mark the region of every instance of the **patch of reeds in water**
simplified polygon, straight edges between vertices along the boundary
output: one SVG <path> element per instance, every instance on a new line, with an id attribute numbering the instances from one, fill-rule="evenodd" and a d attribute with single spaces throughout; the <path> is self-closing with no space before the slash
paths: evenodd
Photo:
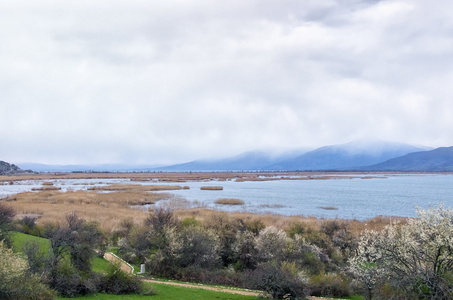
<path id="1" fill-rule="evenodd" d="M 200 187 L 200 190 L 223 190 L 223 187 L 221 186 L 204 186 Z"/>
<path id="2" fill-rule="evenodd" d="M 325 210 L 338 210 L 338 208 L 333 206 L 321 206 L 318 208 Z"/>
<path id="3" fill-rule="evenodd" d="M 191 188 L 187 186 L 165 185 L 146 185 L 126 184 L 111 184 L 113 185 L 91 187 L 87 190 L 98 191 L 159 191 L 174 190 L 189 189 Z"/>
<path id="4" fill-rule="evenodd" d="M 226 205 L 243 205 L 246 203 L 242 200 L 233 198 L 220 198 L 222 199 L 218 199 L 214 202 L 217 204 Z"/>

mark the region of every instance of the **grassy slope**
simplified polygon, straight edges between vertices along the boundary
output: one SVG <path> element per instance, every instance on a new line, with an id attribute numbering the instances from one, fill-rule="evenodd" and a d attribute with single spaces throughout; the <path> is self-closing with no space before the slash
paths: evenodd
<path id="1" fill-rule="evenodd" d="M 215 299 L 226 300 L 230 299 L 247 300 L 252 300 L 259 299 L 256 297 L 238 295 L 192 288 L 177 287 L 164 284 L 145 283 L 145 287 L 152 287 L 157 293 L 157 295 L 148 296 L 142 295 L 110 295 L 101 293 L 93 295 L 80 297 L 77 299 L 97 299 L 101 300 L 112 299 L 132 299 L 130 300 L 139 299 L 164 300 L 177 299 L 201 299 Z M 34 241 L 38 242 L 43 253 L 48 251 L 50 246 L 49 240 L 17 232 L 12 235 L 13 245 L 14 252 L 21 252 L 24 246 L 27 241 Z M 97 272 L 101 272 L 107 269 L 109 262 L 101 258 L 96 257 L 93 262 L 93 271 Z M 56 299 L 69 299 L 67 298 L 60 297 Z"/>
<path id="2" fill-rule="evenodd" d="M 47 252 L 50 248 L 50 241 L 44 238 L 37 237 L 17 232 L 15 232 L 12 236 L 12 247 L 14 252 L 22 252 L 23 248 L 26 243 L 26 242 L 33 241 L 39 243 L 41 252 L 43 253 L 47 253 Z"/>
<path id="3" fill-rule="evenodd" d="M 143 300 L 147 299 L 154 300 L 177 300 L 181 299 L 202 300 L 216 299 L 223 300 L 231 300 L 235 299 L 240 300 L 254 300 L 259 299 L 258 297 L 238 295 L 192 288 L 177 287 L 164 284 L 145 283 L 146 287 L 152 287 L 157 293 L 157 295 L 148 296 L 142 295 L 110 295 L 101 293 L 89 296 L 84 296 L 83 299 L 90 299 L 105 300 L 109 299 L 118 300 L 136 300 Z M 67 298 L 56 298 L 61 300 Z"/>

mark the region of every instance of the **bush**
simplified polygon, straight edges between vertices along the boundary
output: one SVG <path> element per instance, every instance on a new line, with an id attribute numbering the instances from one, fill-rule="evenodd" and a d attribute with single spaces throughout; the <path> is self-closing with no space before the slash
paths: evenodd
<path id="1" fill-rule="evenodd" d="M 12 224 L 15 213 L 14 209 L 1 203 L 0 204 L 0 241 L 5 241 L 5 242 L 8 246 L 10 242 L 10 235 L 12 228 Z"/>
<path id="2" fill-rule="evenodd" d="M 219 267 L 221 262 L 219 254 L 218 254 L 220 246 L 218 239 L 214 233 L 203 228 L 197 227 L 189 227 L 183 229 L 180 234 L 179 238 L 181 245 L 177 253 L 177 262 L 180 267 L 186 267 L 190 266 L 213 269 Z"/>
<path id="3" fill-rule="evenodd" d="M 106 293 L 119 295 L 120 294 L 139 294 L 143 292 L 143 285 L 141 281 L 138 277 L 128 274 L 121 270 L 120 264 L 110 264 L 106 274 L 104 276 L 101 281 L 100 290 Z"/>
<path id="4" fill-rule="evenodd" d="M 335 273 L 330 273 L 328 274 L 321 274 L 313 276 L 309 279 L 309 288 L 311 292 L 311 295 L 317 296 L 332 297 L 343 297 L 350 296 L 350 287 L 347 279 L 340 275 Z"/>
<path id="5" fill-rule="evenodd" d="M 272 260 L 284 261 L 286 254 L 285 252 L 289 239 L 286 232 L 273 226 L 269 226 L 262 230 L 256 238 L 256 247 L 258 251 L 258 257 L 260 261 L 265 262 Z"/>
<path id="6" fill-rule="evenodd" d="M 255 234 L 253 235 L 258 235 L 260 231 L 264 229 L 266 227 L 262 220 L 258 219 L 253 219 L 255 220 L 248 220 L 244 221 L 245 229 L 253 233 Z"/>
<path id="7" fill-rule="evenodd" d="M 37 275 L 29 274 L 27 273 L 28 265 L 24 259 L 12 252 L 12 250 L 6 247 L 3 242 L 0 242 L 0 299 L 10 300 L 8 299 L 35 300 L 46 300 L 55 299 L 56 293 L 43 284 Z"/>
<path id="8" fill-rule="evenodd" d="M 249 231 L 245 231 L 244 233 L 239 233 L 234 246 L 235 251 L 236 255 L 236 259 L 235 268 L 238 270 L 242 271 L 246 269 L 250 269 L 252 270 L 256 268 L 258 261 L 257 259 L 258 255 L 258 251 L 256 247 L 255 238 L 255 234 Z"/>
<path id="9" fill-rule="evenodd" d="M 79 295 L 83 295 L 96 293 L 98 290 L 99 282 L 100 278 L 96 274 L 92 273 L 84 273 L 80 271 L 72 265 L 66 260 L 60 262 L 57 266 L 52 269 L 49 275 L 49 283 L 51 287 L 57 291 L 61 295 L 69 297 L 73 297 Z"/>
<path id="10" fill-rule="evenodd" d="M 261 264 L 253 271 L 246 272 L 246 277 L 250 279 L 251 288 L 259 289 L 267 293 L 274 299 L 303 299 L 307 294 L 307 286 L 302 277 L 298 274 L 294 264 L 284 263 L 280 265 L 275 261 L 269 263 Z"/>

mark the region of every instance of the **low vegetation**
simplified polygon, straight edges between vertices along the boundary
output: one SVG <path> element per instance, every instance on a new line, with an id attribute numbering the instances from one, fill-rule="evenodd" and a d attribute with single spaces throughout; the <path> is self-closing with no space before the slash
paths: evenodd
<path id="1" fill-rule="evenodd" d="M 211 191 L 219 190 L 223 190 L 223 187 L 221 186 L 203 186 L 199 188 L 201 189 L 199 190 L 213 190 Z"/>
<path id="2" fill-rule="evenodd" d="M 89 190 L 102 191 L 159 191 L 172 190 L 189 189 L 189 187 L 187 186 L 164 185 L 146 185 L 120 184 L 111 184 L 113 185 L 104 186 L 100 186 L 90 187 Z"/>
<path id="3" fill-rule="evenodd" d="M 218 199 L 214 202 L 217 204 L 226 205 L 243 205 L 246 203 L 242 200 L 233 198 L 220 198 L 222 199 Z"/>

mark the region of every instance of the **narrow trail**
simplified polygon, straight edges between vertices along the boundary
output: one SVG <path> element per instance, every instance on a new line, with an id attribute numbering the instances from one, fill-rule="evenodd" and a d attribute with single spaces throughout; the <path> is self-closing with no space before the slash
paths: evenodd
<path id="1" fill-rule="evenodd" d="M 201 289 L 234 294 L 245 295 L 250 296 L 254 296 L 258 297 L 263 293 L 255 292 L 251 291 L 237 290 L 230 288 L 217 287 L 201 285 L 180 283 L 168 281 L 164 281 L 149 279 L 143 279 L 143 281 L 153 283 L 163 284 L 183 287 Z M 112 253 L 105 253 L 104 256 L 105 259 L 111 262 L 119 262 L 121 270 L 127 273 L 133 273 L 133 267 L 128 264 L 118 257 Z M 310 300 L 328 300 L 332 298 L 324 298 L 311 296 L 307 298 Z"/>
<path id="2" fill-rule="evenodd" d="M 227 293 L 244 295 L 253 296 L 259 296 L 261 293 L 251 291 L 237 290 L 229 288 L 226 288 L 209 286 L 193 284 L 178 283 L 176 282 L 147 279 L 143 279 L 143 281 L 148 282 L 162 284 L 192 288 L 208 290 Z M 111 262 L 119 262 L 122 270 L 127 273 L 133 273 L 133 267 L 124 262 L 124 261 L 115 255 L 111 253 L 105 253 L 104 256 L 105 259 Z"/>

